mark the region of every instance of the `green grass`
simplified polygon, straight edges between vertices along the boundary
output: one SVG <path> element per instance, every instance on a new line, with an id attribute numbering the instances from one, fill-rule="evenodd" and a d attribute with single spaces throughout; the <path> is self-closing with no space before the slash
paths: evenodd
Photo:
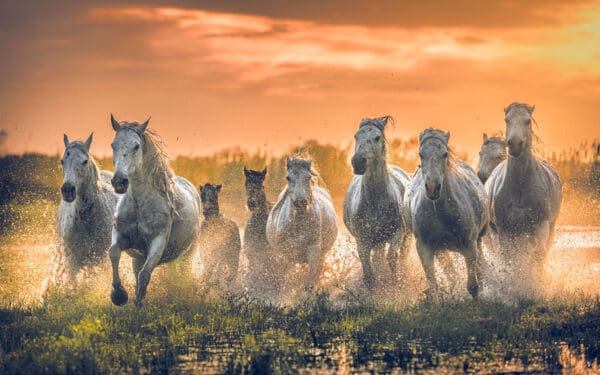
<path id="1" fill-rule="evenodd" d="M 418 303 L 379 305 L 372 302 L 335 306 L 321 294 L 295 307 L 277 307 L 256 302 L 242 296 L 229 295 L 217 300 L 205 301 L 187 285 L 175 295 L 155 298 L 139 309 L 131 305 L 116 307 L 108 304 L 108 295 L 99 297 L 83 291 L 59 292 L 53 294 L 41 305 L 27 308 L 9 307 L 0 311 L 0 373 L 90 373 L 189 370 L 239 373 L 269 369 L 280 373 L 304 369 L 343 369 L 389 371 L 393 369 L 444 371 L 483 370 L 555 371 L 578 364 L 592 365 L 600 354 L 600 300 L 579 296 L 551 300 L 522 301 L 514 305 L 488 301 L 448 301 L 434 304 Z"/>

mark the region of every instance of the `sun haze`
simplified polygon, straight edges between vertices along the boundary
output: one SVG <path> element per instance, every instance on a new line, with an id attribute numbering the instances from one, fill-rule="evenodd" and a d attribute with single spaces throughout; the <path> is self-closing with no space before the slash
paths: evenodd
<path id="1" fill-rule="evenodd" d="M 343 145 L 349 144 L 361 118 L 390 114 L 397 120 L 392 137 L 411 137 L 429 125 L 450 130 L 456 146 L 473 153 L 479 146 L 482 132 L 503 131 L 503 107 L 515 100 L 535 104 L 540 136 L 548 148 L 565 148 L 600 135 L 600 3 L 589 1 L 470 2 L 464 1 L 399 2 L 390 0 L 360 1 L 249 2 L 241 0 L 184 2 L 148 1 L 126 2 L 44 2 L 34 5 L 24 2 L 1 2 L 0 7 L 0 128 L 2 152 L 34 152 L 57 153 L 62 149 L 62 134 L 84 139 L 94 130 L 94 153 L 109 155 L 112 135 L 109 118 L 111 111 L 117 119 L 142 121 L 152 115 L 151 124 L 164 139 L 170 154 L 201 155 L 232 146 L 279 151 L 310 138 Z"/>

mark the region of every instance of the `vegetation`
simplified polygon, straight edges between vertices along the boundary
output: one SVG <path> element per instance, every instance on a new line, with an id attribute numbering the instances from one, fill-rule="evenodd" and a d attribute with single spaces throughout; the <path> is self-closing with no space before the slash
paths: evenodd
<path id="1" fill-rule="evenodd" d="M 513 306 L 495 302 L 449 301 L 435 304 L 417 303 L 378 305 L 372 302 L 351 303 L 336 307 L 321 294 L 295 307 L 278 307 L 254 302 L 243 296 L 230 295 L 212 302 L 194 295 L 193 287 L 187 285 L 177 295 L 150 299 L 147 306 L 138 309 L 133 306 L 113 307 L 80 290 L 53 294 L 40 306 L 25 308 L 12 307 L 0 310 L 0 368 L 3 373 L 49 373 L 166 372 L 175 369 L 234 373 L 249 372 L 288 372 L 302 369 L 351 370 L 383 372 L 393 370 L 429 370 L 455 372 L 466 370 L 547 372 L 584 366 L 596 369 L 600 348 L 597 338 L 600 333 L 600 301 L 581 297 L 574 297 L 541 301 L 522 301 Z"/>

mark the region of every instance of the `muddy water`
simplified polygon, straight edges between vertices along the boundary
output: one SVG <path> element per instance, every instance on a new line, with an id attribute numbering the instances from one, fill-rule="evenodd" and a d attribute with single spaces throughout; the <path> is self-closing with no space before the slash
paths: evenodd
<path id="1" fill-rule="evenodd" d="M 552 294 L 580 291 L 587 294 L 596 294 L 600 292 L 600 227 L 582 226 L 563 226 L 558 228 L 554 244 L 549 254 L 546 265 L 546 292 Z M 56 243 L 52 236 L 27 236 L 16 239 L 4 240 L 0 242 L 0 305 L 28 304 L 39 300 L 45 280 L 52 268 L 52 255 L 56 248 Z M 322 283 L 334 300 L 361 298 L 365 293 L 361 280 L 361 270 L 354 239 L 341 227 L 340 234 L 336 243 L 326 259 L 326 268 Z M 401 288 L 389 288 L 389 271 L 383 259 L 374 259 L 375 267 L 381 276 L 374 296 L 386 299 L 415 300 L 421 297 L 421 293 L 425 286 L 424 276 L 413 243 L 407 261 L 401 276 Z M 447 295 L 468 298 L 465 288 L 464 263 L 459 256 L 453 256 L 458 276 L 452 279 L 438 269 L 438 275 L 442 291 Z M 89 285 L 89 289 L 108 301 L 110 286 L 110 267 L 106 264 L 79 276 Z M 293 303 L 295 299 L 303 297 L 302 280 L 307 270 L 298 266 L 287 275 L 283 296 L 280 302 Z M 132 291 L 133 277 L 130 271 L 130 262 L 127 255 L 122 257 L 121 268 L 126 283 Z M 244 290 L 244 263 L 242 259 L 241 277 L 238 281 L 238 290 Z M 165 267 L 159 267 L 152 282 L 159 284 Z M 153 293 L 151 284 L 149 294 Z"/>

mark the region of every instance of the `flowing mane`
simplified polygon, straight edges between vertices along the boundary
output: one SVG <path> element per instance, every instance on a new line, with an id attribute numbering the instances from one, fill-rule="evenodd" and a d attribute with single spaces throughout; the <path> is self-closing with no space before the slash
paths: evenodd
<path id="1" fill-rule="evenodd" d="M 430 127 L 421 132 L 419 136 L 419 148 L 424 142 L 431 141 L 435 141 L 440 142 L 445 145 L 448 151 L 448 158 L 447 156 L 448 163 L 448 167 L 450 171 L 455 172 L 458 170 L 456 161 L 454 148 L 448 143 L 447 137 L 447 133 L 441 130 Z"/>
<path id="2" fill-rule="evenodd" d="M 137 129 L 141 125 L 136 122 L 127 123 L 121 123 L 122 129 L 128 129 L 136 132 L 141 138 L 143 146 L 143 163 L 145 167 L 145 174 L 148 178 L 152 186 L 162 193 L 172 205 L 173 199 L 174 179 L 175 175 L 169 164 L 169 158 L 164 149 L 164 144 L 161 138 L 156 132 L 149 128 L 140 134 Z"/>
<path id="3" fill-rule="evenodd" d="M 100 170 L 98 166 L 96 161 L 86 148 L 83 142 L 79 141 L 72 141 L 67 148 L 67 150 L 72 149 L 77 149 L 84 153 L 84 154 L 88 155 L 88 164 L 91 171 L 93 186 L 99 190 L 101 187 L 101 182 L 99 177 L 100 175 Z"/>

